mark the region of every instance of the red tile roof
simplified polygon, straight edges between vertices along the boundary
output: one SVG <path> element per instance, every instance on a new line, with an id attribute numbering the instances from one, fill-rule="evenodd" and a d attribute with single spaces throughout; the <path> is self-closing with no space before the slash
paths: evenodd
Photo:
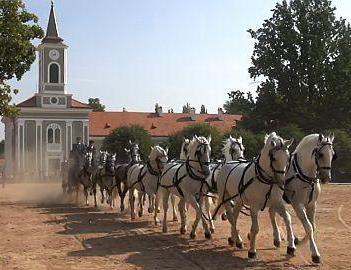
<path id="1" fill-rule="evenodd" d="M 16 105 L 18 107 L 37 107 L 36 104 L 36 98 L 37 97 L 33 96 Z M 70 107 L 73 108 L 90 108 L 89 104 L 81 102 L 72 98 L 71 101 Z"/>
<path id="2" fill-rule="evenodd" d="M 36 107 L 36 98 L 37 97 L 33 96 L 20 103 L 15 106 L 19 107 Z"/>
<path id="3" fill-rule="evenodd" d="M 190 125 L 201 123 L 207 123 L 218 128 L 219 131 L 224 132 L 230 131 L 231 128 L 236 125 L 236 120 L 240 120 L 242 116 L 240 115 L 236 115 L 224 114 L 224 121 L 220 121 L 217 114 L 196 114 L 196 120 L 192 121 L 189 114 L 177 113 L 164 113 L 159 118 L 155 113 L 139 112 L 91 112 L 89 116 L 90 131 L 89 129 L 90 136 L 107 136 L 113 129 L 127 125 L 141 125 L 153 136 L 165 137 L 175 133 Z"/>

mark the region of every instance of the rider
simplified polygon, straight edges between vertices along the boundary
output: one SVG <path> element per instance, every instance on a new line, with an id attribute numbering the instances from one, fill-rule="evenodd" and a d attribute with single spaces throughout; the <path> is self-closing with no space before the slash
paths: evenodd
<path id="1" fill-rule="evenodd" d="M 89 140 L 89 145 L 87 147 L 87 151 L 90 151 L 92 154 L 92 161 L 94 165 L 96 162 L 96 150 L 95 141 L 93 140 Z"/>
<path id="2" fill-rule="evenodd" d="M 73 145 L 73 150 L 78 152 L 82 154 L 83 153 L 85 152 L 85 148 L 86 148 L 84 144 L 83 145 L 81 137 L 77 137 L 76 140 L 76 144 Z"/>

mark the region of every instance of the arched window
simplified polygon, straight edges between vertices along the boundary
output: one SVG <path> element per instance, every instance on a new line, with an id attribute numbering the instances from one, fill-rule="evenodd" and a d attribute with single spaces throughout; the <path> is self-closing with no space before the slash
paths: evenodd
<path id="1" fill-rule="evenodd" d="M 49 82 L 52 83 L 59 83 L 59 65 L 55 63 L 51 63 L 49 67 Z"/>
<path id="2" fill-rule="evenodd" d="M 57 128 L 56 130 L 55 128 L 55 143 L 60 143 L 61 141 L 61 130 Z"/>
<path id="3" fill-rule="evenodd" d="M 53 143 L 53 130 L 54 129 L 50 128 L 48 130 L 48 143 Z"/>
<path id="4" fill-rule="evenodd" d="M 61 136 L 62 134 L 60 125 L 59 125 L 55 123 L 51 123 L 47 128 L 47 146 L 49 151 L 61 151 L 61 142 L 62 144 Z"/>

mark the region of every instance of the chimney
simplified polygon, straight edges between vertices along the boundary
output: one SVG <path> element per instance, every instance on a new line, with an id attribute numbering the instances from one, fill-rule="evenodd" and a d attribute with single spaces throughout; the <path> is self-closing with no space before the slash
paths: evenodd
<path id="1" fill-rule="evenodd" d="M 190 107 L 190 117 L 192 121 L 195 121 L 196 119 L 196 110 L 193 106 L 191 109 Z"/>
<path id="2" fill-rule="evenodd" d="M 161 117 L 163 112 L 162 110 L 162 106 L 159 106 L 157 102 L 155 105 L 155 112 L 158 117 Z"/>
<path id="3" fill-rule="evenodd" d="M 222 108 L 218 108 L 218 118 L 220 121 L 224 121 L 224 112 Z"/>

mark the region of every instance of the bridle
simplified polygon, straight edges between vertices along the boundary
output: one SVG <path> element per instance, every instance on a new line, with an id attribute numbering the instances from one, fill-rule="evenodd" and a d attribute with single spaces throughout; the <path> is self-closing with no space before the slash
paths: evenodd
<path id="1" fill-rule="evenodd" d="M 230 150 L 229 148 L 229 153 L 233 161 L 235 159 L 234 155 L 236 152 L 234 148 L 233 149 L 233 145 L 238 145 L 241 152 L 242 154 L 244 150 L 244 149 L 242 144 L 236 141 L 231 141 Z M 241 158 L 243 158 L 243 156 L 238 157 Z"/>
<path id="2" fill-rule="evenodd" d="M 274 167 L 273 163 L 275 160 L 274 154 L 279 151 L 281 150 L 286 151 L 288 148 L 286 146 L 285 147 L 281 141 L 281 145 L 280 146 L 276 146 L 270 149 L 268 155 L 269 155 L 270 163 L 270 167 L 272 170 L 274 174 L 286 174 L 287 168 L 284 170 L 278 170 Z"/>
<path id="3" fill-rule="evenodd" d="M 331 148 L 334 152 L 332 159 L 332 161 L 336 160 L 337 159 L 337 155 L 335 151 L 334 151 L 332 147 L 333 145 L 331 142 L 327 141 L 328 142 L 322 142 L 320 147 L 316 147 L 312 152 L 312 157 L 314 154 L 315 162 L 315 163 L 317 167 L 317 172 L 321 171 L 322 170 L 326 170 L 330 171 L 331 170 L 331 166 L 320 166 L 319 161 L 318 161 L 323 155 L 321 152 L 324 147 L 329 146 L 331 147 Z"/>
<path id="4" fill-rule="evenodd" d="M 200 178 L 206 178 L 207 176 L 207 172 L 204 172 L 203 168 L 204 166 L 208 166 L 211 163 L 209 162 L 205 162 L 201 160 L 201 154 L 202 156 L 201 148 L 204 147 L 204 149 L 203 153 L 205 154 L 207 153 L 207 149 L 208 143 L 200 143 L 197 147 L 197 148 L 195 152 L 195 158 L 197 159 L 190 159 L 190 157 L 187 158 L 186 163 L 186 164 L 189 169 L 190 173 L 189 175 L 193 175 L 194 176 L 196 175 L 193 171 L 194 168 L 190 165 L 190 161 L 199 163 L 201 170 L 196 170 L 197 172 L 202 174 L 204 176 Z"/>

